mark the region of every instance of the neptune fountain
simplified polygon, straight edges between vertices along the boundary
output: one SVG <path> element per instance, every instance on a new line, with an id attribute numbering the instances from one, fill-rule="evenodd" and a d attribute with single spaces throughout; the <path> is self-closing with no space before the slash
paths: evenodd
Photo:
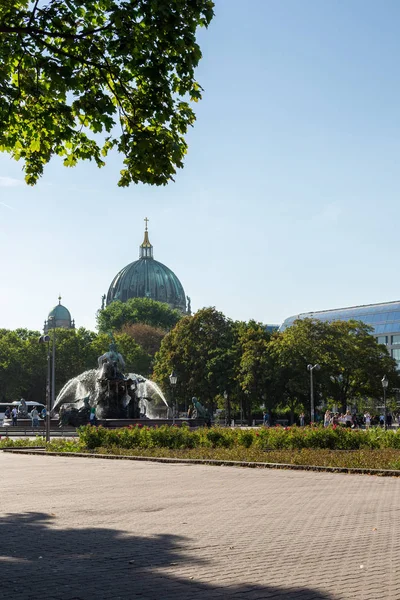
<path id="1" fill-rule="evenodd" d="M 108 351 L 98 358 L 98 368 L 89 370 L 68 381 L 57 396 L 52 412 L 53 416 L 59 415 L 60 424 L 77 426 L 88 423 L 91 409 L 95 408 L 97 419 L 168 419 L 171 415 L 171 410 L 160 388 L 153 382 L 140 375 L 132 373 L 124 374 L 125 362 L 113 339 Z"/>

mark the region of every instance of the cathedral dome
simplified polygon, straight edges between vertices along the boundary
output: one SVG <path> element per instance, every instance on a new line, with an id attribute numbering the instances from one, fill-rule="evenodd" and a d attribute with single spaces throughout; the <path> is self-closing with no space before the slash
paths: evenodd
<path id="1" fill-rule="evenodd" d="M 61 296 L 59 296 L 59 303 L 49 312 L 48 317 L 46 322 L 45 320 L 44 330 L 46 334 L 49 329 L 58 328 L 65 328 L 70 329 L 75 327 L 75 324 L 71 317 L 69 310 L 65 306 L 61 305 Z"/>
<path id="2" fill-rule="evenodd" d="M 126 302 L 128 299 L 137 297 L 146 298 L 166 303 L 172 308 L 176 309 L 183 313 L 186 313 L 186 299 L 183 287 L 177 276 L 166 266 L 153 258 L 153 247 L 149 241 L 146 221 L 146 227 L 143 244 L 140 247 L 140 255 L 139 260 L 131 263 L 122 269 L 114 278 L 108 291 L 106 302 L 107 305 L 116 300 Z"/>

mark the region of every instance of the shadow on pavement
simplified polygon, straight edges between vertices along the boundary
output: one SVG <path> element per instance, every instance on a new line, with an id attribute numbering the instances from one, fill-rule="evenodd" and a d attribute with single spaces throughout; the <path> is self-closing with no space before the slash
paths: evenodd
<path id="1" fill-rule="evenodd" d="M 58 528 L 56 516 L 42 513 L 13 514 L 0 517 L 0 584 L 2 600 L 13 599 L 25 600 L 29 599 L 86 600 L 118 599 L 169 600 L 229 598 L 251 600 L 273 598 L 300 600 L 332 599 L 332 596 L 307 588 L 289 589 L 256 585 L 230 585 L 228 580 L 226 587 L 196 581 L 197 569 L 206 563 L 194 555 L 189 556 L 185 548 L 186 538 L 172 535 L 141 537 L 104 527 L 78 528 Z"/>

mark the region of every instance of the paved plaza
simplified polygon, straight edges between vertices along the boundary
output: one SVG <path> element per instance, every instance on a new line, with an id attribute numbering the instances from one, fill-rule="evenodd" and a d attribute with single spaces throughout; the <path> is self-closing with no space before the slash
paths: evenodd
<path id="1" fill-rule="evenodd" d="M 1 487 L 0 550 L 0 587 L 2 600 L 13 599 L 115 599 L 168 600 L 229 598 L 252 600 L 268 598 L 319 599 L 355 598 L 368 600 L 400 598 L 400 479 L 336 474 L 220 467 L 180 465 L 94 459 L 13 455 L 0 452 Z"/>

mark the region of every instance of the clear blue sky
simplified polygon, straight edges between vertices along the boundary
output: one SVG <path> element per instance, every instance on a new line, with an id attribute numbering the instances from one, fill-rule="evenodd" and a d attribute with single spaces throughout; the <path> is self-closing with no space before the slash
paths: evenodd
<path id="1" fill-rule="evenodd" d="M 400 2 L 392 0 L 216 0 L 216 16 L 209 29 L 200 32 L 199 39 L 204 56 L 196 76 L 205 90 L 203 101 L 196 107 L 198 120 L 188 138 L 189 150 L 184 169 L 177 174 L 176 183 L 160 189 L 140 185 L 120 190 L 116 185 L 120 161 L 115 155 L 101 171 L 90 162 L 68 170 L 56 159 L 48 166 L 40 183 L 32 189 L 22 184 L 21 165 L 0 154 L 0 244 L 2 291 L 0 298 L 0 327 L 14 328 L 20 326 L 39 329 L 60 291 L 78 326 L 95 327 L 95 312 L 115 273 L 137 257 L 146 215 L 155 257 L 176 272 L 192 302 L 193 309 L 214 305 L 231 318 L 277 323 L 298 312 L 399 299 L 397 242 L 400 217 Z"/>

